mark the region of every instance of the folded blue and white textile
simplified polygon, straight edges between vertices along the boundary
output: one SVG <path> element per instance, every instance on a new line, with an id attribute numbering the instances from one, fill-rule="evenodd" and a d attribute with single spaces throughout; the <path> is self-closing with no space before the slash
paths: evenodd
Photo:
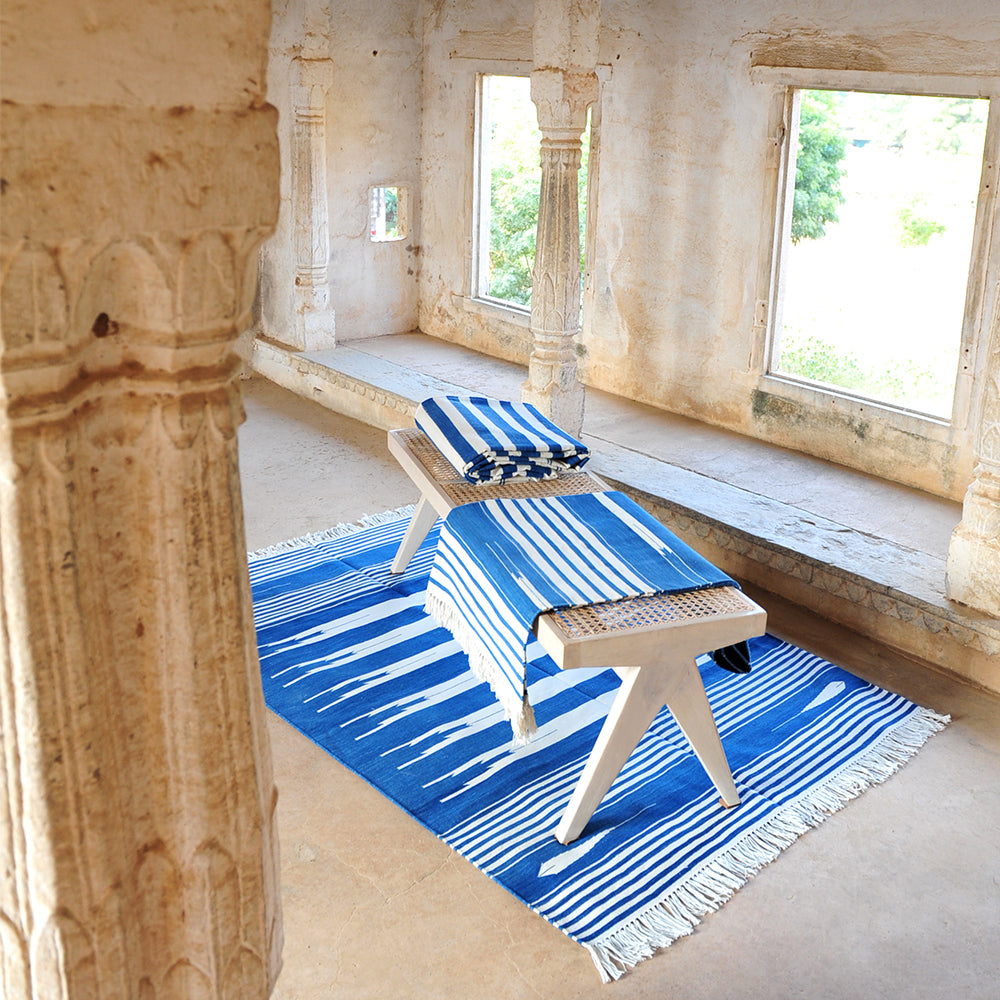
<path id="1" fill-rule="evenodd" d="M 589 448 L 561 429 L 530 404 L 482 397 L 441 396 L 429 398 L 421 403 L 415 414 L 416 424 L 464 478 L 472 482 L 502 482 L 512 478 L 552 479 L 562 472 L 580 468 L 589 458 Z"/>
<path id="2" fill-rule="evenodd" d="M 536 727 L 527 697 L 526 652 L 536 618 L 546 611 L 639 596 L 737 584 L 683 542 L 631 499 L 617 491 L 544 498 L 487 500 L 455 507 L 442 526 L 427 589 L 426 610 L 452 634 L 468 655 L 474 673 L 490 684 L 512 724 L 515 740 L 526 741 Z"/>

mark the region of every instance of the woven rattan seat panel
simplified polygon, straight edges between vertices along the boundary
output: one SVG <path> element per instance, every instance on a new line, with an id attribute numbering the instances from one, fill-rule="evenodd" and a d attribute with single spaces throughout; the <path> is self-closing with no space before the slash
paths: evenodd
<path id="1" fill-rule="evenodd" d="M 444 491 L 455 506 L 494 498 L 515 499 L 591 493 L 598 489 L 593 478 L 585 472 L 573 472 L 560 474 L 557 478 L 545 480 L 515 479 L 496 484 L 475 484 L 464 479 L 421 430 L 414 428 L 396 432 L 405 442 L 412 453 Z"/>
<path id="2" fill-rule="evenodd" d="M 577 638 L 703 619 L 725 614 L 743 612 L 756 606 L 735 587 L 727 586 L 670 594 L 659 594 L 554 611 L 548 614 L 568 637 Z"/>

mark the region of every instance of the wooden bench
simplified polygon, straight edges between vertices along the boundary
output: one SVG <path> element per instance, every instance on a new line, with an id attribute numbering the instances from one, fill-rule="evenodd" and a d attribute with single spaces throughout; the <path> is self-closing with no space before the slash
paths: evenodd
<path id="1" fill-rule="evenodd" d="M 718 588 L 630 599 L 550 612 L 539 617 L 535 630 L 539 641 L 560 668 L 612 666 L 623 680 L 567 808 L 554 834 L 565 845 L 577 838 L 662 706 L 668 706 L 727 808 L 740 803 L 696 662 L 699 655 L 764 633 L 766 625 L 766 612 L 734 586 Z"/>
<path id="2" fill-rule="evenodd" d="M 541 644 L 560 668 L 613 667 L 623 681 L 554 836 L 565 845 L 576 840 L 660 709 L 668 706 L 727 808 L 740 803 L 696 662 L 696 656 L 764 633 L 767 614 L 736 587 L 719 587 L 703 590 L 635 598 L 549 612 L 540 616 L 534 629 Z M 609 488 L 596 476 L 583 470 L 548 480 L 528 480 L 481 486 L 465 481 L 419 429 L 390 430 L 388 448 L 421 491 L 420 500 L 391 567 L 393 573 L 402 572 L 437 519 L 458 505 L 484 499 L 562 495 L 601 491 Z"/>

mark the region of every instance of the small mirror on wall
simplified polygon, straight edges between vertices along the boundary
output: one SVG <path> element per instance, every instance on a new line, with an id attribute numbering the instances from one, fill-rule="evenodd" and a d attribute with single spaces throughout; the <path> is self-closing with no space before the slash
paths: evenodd
<path id="1" fill-rule="evenodd" d="M 384 242 L 400 240 L 406 237 L 408 225 L 408 188 L 398 186 L 376 186 L 369 189 L 370 223 L 370 237 L 373 242 Z"/>

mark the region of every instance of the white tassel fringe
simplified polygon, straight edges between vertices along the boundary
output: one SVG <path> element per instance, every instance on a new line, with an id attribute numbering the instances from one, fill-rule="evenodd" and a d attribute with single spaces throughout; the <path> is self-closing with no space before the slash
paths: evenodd
<path id="1" fill-rule="evenodd" d="M 886 780 L 917 752 L 930 736 L 944 728 L 951 719 L 920 707 L 907 720 L 885 734 L 877 744 L 822 785 L 791 804 L 726 849 L 693 874 L 685 885 L 676 889 L 646 911 L 595 942 L 582 942 L 590 953 L 604 983 L 616 980 L 632 967 L 695 929 L 701 918 L 721 907 L 739 888 L 803 834 L 816 826 L 871 786 Z"/>
<path id="2" fill-rule="evenodd" d="M 279 554 L 319 544 L 326 541 L 346 536 L 371 527 L 410 518 L 416 506 L 409 505 L 377 514 L 365 515 L 353 523 L 340 523 L 326 530 L 297 537 L 248 553 L 248 562 L 253 562 Z"/>
<path id="3" fill-rule="evenodd" d="M 462 615 L 437 587 L 428 586 L 425 609 L 442 627 L 450 631 L 458 644 L 468 656 L 470 668 L 475 676 L 489 685 L 504 711 L 505 718 L 510 721 L 515 742 L 522 745 L 527 743 L 536 730 L 536 726 L 533 710 L 527 701 L 519 697 L 494 659 L 488 652 Z"/>

